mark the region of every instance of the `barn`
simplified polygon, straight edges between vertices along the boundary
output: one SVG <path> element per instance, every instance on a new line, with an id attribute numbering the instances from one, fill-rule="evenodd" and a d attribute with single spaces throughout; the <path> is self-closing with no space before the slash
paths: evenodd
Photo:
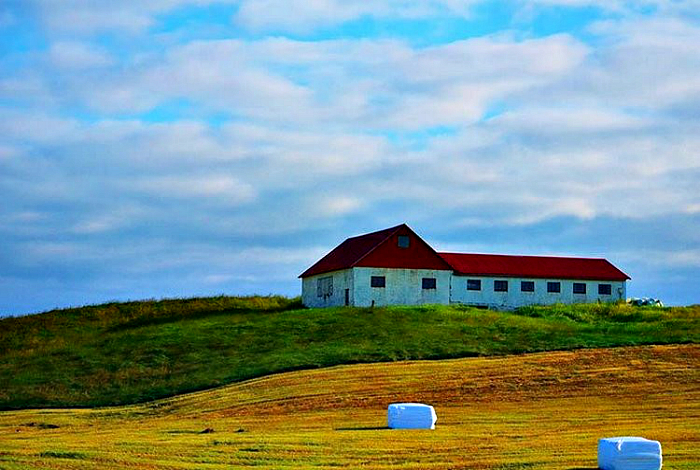
<path id="1" fill-rule="evenodd" d="M 438 253 L 404 223 L 397 226 L 347 239 L 302 273 L 302 302 L 309 307 L 407 305 L 458 303 L 500 309 L 510 309 L 527 305 L 544 305 L 558 303 L 580 303 L 609 302 L 626 299 L 626 281 L 631 278 L 606 260 L 598 258 L 583 258 L 453 253 Z"/>

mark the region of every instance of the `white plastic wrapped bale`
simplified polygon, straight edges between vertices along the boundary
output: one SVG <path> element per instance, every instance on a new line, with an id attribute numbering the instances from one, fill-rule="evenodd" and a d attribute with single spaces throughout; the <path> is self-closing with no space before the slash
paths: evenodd
<path id="1" fill-rule="evenodd" d="M 388 427 L 394 429 L 435 429 L 435 424 L 437 420 L 437 416 L 433 407 L 429 405 L 417 403 L 395 403 L 388 406 Z"/>
<path id="2" fill-rule="evenodd" d="M 598 465 L 601 470 L 660 470 L 662 466 L 662 455 L 660 442 L 639 437 L 615 437 L 599 439 L 598 447 Z"/>

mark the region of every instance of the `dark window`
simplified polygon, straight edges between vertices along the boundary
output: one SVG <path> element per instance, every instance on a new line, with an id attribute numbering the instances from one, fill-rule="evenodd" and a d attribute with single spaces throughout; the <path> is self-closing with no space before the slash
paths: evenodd
<path id="1" fill-rule="evenodd" d="M 384 288 L 385 286 L 385 276 L 371 276 L 371 287 L 380 288 Z"/>
<path id="2" fill-rule="evenodd" d="M 325 298 L 331 297 L 333 294 L 333 276 L 329 277 L 325 277 L 317 279 L 317 296 Z"/>
<path id="3" fill-rule="evenodd" d="M 611 295 L 611 284 L 599 284 L 598 287 L 598 294 L 601 295 Z"/>
<path id="4" fill-rule="evenodd" d="M 586 284 L 584 283 L 573 283 L 573 293 L 576 294 L 586 294 Z"/>
<path id="5" fill-rule="evenodd" d="M 467 290 L 473 290 L 480 291 L 481 289 L 481 280 L 477 279 L 468 279 L 467 282 Z"/>
<path id="6" fill-rule="evenodd" d="M 494 283 L 494 291 L 497 292 L 507 292 L 508 290 L 508 281 L 504 280 L 495 280 Z"/>
<path id="7" fill-rule="evenodd" d="M 535 288 L 535 284 L 534 281 L 521 281 L 521 291 L 524 292 L 534 292 Z"/>
<path id="8" fill-rule="evenodd" d="M 409 236 L 403 235 L 399 235 L 398 238 L 398 247 L 401 248 L 409 248 L 410 243 L 410 239 Z"/>
<path id="9" fill-rule="evenodd" d="M 560 293 L 561 289 L 561 283 L 559 282 L 547 282 L 547 292 L 550 293 Z"/>
<path id="10" fill-rule="evenodd" d="M 436 279 L 434 278 L 423 278 L 422 281 L 422 288 L 425 289 L 436 289 Z"/>

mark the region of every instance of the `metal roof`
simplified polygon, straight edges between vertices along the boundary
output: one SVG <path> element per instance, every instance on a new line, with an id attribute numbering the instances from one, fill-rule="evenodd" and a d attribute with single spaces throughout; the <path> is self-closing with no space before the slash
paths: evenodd
<path id="1" fill-rule="evenodd" d="M 367 267 L 451 270 L 449 264 L 438 255 L 433 249 L 405 224 L 347 239 L 299 276 L 303 278 L 318 274 L 354 267 Z M 407 248 L 400 248 L 394 239 L 400 235 L 409 235 L 414 242 Z M 392 243 L 387 243 L 392 239 Z"/>
<path id="2" fill-rule="evenodd" d="M 447 261 L 457 274 L 468 275 L 537 278 L 597 280 L 623 281 L 631 278 L 604 258 L 574 258 L 564 257 L 479 254 L 445 253 L 437 253 Z"/>
<path id="3" fill-rule="evenodd" d="M 301 274 L 300 278 L 358 266 L 391 268 L 452 270 L 459 275 L 539 278 L 623 281 L 631 278 L 606 260 L 601 258 L 573 258 L 565 257 L 448 253 L 437 253 L 405 224 L 397 226 L 347 239 Z M 396 243 L 386 243 L 401 234 L 413 235 L 415 241 L 409 249 L 398 248 Z"/>

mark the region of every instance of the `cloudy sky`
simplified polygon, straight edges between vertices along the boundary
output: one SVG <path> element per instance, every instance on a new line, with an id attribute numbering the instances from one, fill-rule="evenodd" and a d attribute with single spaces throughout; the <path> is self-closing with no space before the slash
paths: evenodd
<path id="1" fill-rule="evenodd" d="M 0 314 L 16 314 L 115 300 L 222 294 L 299 294 L 298 274 L 346 237 L 406 222 L 438 250 L 606 257 L 630 275 L 629 296 L 657 296 L 672 304 L 700 303 L 700 0 L 543 0 L 179 0 L 5 0 L 0 3 Z"/>

